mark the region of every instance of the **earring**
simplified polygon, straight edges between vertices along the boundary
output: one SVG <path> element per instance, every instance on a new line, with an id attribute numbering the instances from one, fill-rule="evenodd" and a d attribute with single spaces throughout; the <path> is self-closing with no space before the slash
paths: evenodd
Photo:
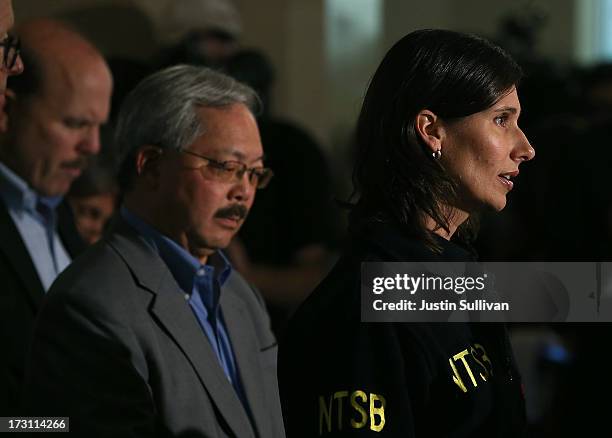
<path id="1" fill-rule="evenodd" d="M 441 149 L 440 149 L 436 150 L 436 151 L 432 153 L 433 158 L 437 160 L 438 159 L 440 158 L 442 154 L 441 153 Z"/>

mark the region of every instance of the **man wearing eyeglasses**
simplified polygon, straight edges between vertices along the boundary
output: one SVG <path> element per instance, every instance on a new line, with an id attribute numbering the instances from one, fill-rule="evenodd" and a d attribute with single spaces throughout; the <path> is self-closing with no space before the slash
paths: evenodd
<path id="1" fill-rule="evenodd" d="M 28 364 L 25 398 L 28 415 L 69 415 L 71 432 L 91 437 L 104 436 L 151 437 L 155 436 L 284 437 L 276 374 L 276 344 L 262 298 L 232 267 L 222 251 L 241 227 L 254 200 L 256 189 L 265 187 L 273 174 L 265 167 L 262 147 L 253 111 L 258 98 L 251 89 L 222 74 L 202 67 L 175 66 L 151 75 L 138 85 L 125 100 L 118 119 L 116 137 L 123 156 L 119 182 L 125 191 L 124 203 L 112 233 L 74 262 L 53 285 L 38 320 Z"/>
<path id="2" fill-rule="evenodd" d="M 14 20 L 11 0 L 0 0 L 0 39 L 1 60 L 0 73 L 0 132 L 5 131 L 7 122 L 5 113 L 6 89 L 7 80 L 9 76 L 20 74 L 23 70 L 23 64 L 19 54 L 19 44 L 17 39 L 8 33 L 12 27 Z"/>
<path id="3" fill-rule="evenodd" d="M 21 53 L 29 66 L 23 74 L 9 79 L 5 110 L 8 120 L 0 131 L 0 345 L 0 416 L 18 414 L 17 406 L 24 373 L 26 354 L 36 315 L 52 282 L 82 247 L 70 215 L 65 215 L 60 202 L 74 180 L 86 166 L 89 157 L 96 154 L 100 148 L 99 127 L 108 117 L 112 84 L 110 72 L 100 53 L 80 36 L 55 21 L 39 19 L 22 24 L 16 31 L 21 40 Z M 17 40 L 9 35 L 3 42 L 3 75 L 21 70 Z"/>

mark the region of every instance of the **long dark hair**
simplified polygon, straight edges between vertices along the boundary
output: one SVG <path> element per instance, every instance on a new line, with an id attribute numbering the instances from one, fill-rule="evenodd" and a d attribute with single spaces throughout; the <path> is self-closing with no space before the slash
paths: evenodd
<path id="1" fill-rule="evenodd" d="M 389 50 L 372 79 L 364 100 L 356 131 L 357 158 L 353 174 L 354 195 L 359 197 L 350 214 L 350 228 L 355 229 L 372 221 L 392 222 L 405 232 L 422 240 L 433 249 L 438 248 L 425 223 L 427 215 L 448 232 L 450 219 L 442 206 L 456 204 L 456 185 L 421 141 L 415 130 L 416 115 L 423 109 L 430 110 L 443 120 L 455 120 L 488 109 L 519 83 L 523 71 L 512 58 L 501 48 L 480 37 L 446 30 L 419 30 L 406 35 Z M 475 236 L 474 224 L 468 220 L 458 231 L 457 236 L 467 243 Z"/>

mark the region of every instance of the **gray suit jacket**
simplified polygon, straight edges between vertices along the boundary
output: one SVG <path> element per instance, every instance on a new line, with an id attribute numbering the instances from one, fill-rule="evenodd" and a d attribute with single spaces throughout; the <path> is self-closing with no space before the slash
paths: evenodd
<path id="1" fill-rule="evenodd" d="M 222 289 L 220 303 L 250 409 L 245 409 L 217 360 L 208 340 L 168 268 L 150 245 L 128 225 L 119 220 L 114 233 L 76 260 L 55 282 L 46 298 L 37 321 L 26 373 L 24 407 L 29 415 L 70 416 L 70 431 L 84 436 L 133 437 L 174 436 L 179 437 L 284 437 L 276 374 L 276 341 L 269 327 L 269 321 L 262 298 L 234 271 Z"/>

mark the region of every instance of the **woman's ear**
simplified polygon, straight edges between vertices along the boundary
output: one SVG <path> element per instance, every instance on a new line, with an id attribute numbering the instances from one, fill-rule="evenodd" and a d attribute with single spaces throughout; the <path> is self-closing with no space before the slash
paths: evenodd
<path id="1" fill-rule="evenodd" d="M 439 152 L 441 152 L 442 146 L 442 141 L 444 134 L 443 126 L 440 119 L 431 110 L 423 109 L 417 114 L 416 119 L 415 128 L 416 134 L 430 150 L 432 154 Z"/>
<path id="2" fill-rule="evenodd" d="M 160 171 L 159 166 L 160 158 L 163 152 L 162 149 L 156 146 L 144 145 L 138 151 L 136 155 L 135 165 L 136 167 L 136 173 L 140 179 L 144 181 L 150 188 L 156 188 L 159 184 Z"/>

